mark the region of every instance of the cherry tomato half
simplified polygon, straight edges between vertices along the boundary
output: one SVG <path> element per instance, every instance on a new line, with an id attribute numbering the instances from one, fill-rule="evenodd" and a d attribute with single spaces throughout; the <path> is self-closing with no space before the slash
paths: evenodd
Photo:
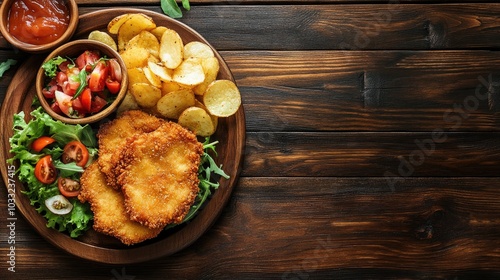
<path id="1" fill-rule="evenodd" d="M 37 162 L 34 173 L 36 178 L 42 183 L 45 184 L 49 184 L 53 183 L 56 179 L 56 169 L 54 165 L 53 164 L 52 159 L 50 155 L 46 155 Z"/>
<path id="2" fill-rule="evenodd" d="M 89 158 L 89 154 L 87 149 L 84 144 L 80 142 L 75 140 L 70 142 L 66 144 L 63 150 L 62 159 L 61 157 L 62 162 L 66 164 L 71 162 L 75 162 L 77 166 L 84 167 L 87 163 Z"/>
<path id="3" fill-rule="evenodd" d="M 94 68 L 90 74 L 90 77 L 88 82 L 88 86 L 92 92 L 96 92 L 103 91 L 105 87 L 105 82 L 108 76 L 108 68 L 105 62 L 103 61 L 98 61 Z"/>
<path id="4" fill-rule="evenodd" d="M 114 81 L 108 78 L 106 81 L 106 87 L 112 95 L 113 94 L 117 94 L 120 90 L 120 83 L 118 81 Z"/>
<path id="5" fill-rule="evenodd" d="M 73 180 L 69 178 L 64 178 L 60 177 L 58 180 L 58 188 L 61 194 L 66 197 L 75 197 L 79 194 L 81 187 L 79 182 L 75 180 Z"/>
<path id="6" fill-rule="evenodd" d="M 38 153 L 39 152 L 48 145 L 49 145 L 55 142 L 55 139 L 51 137 L 47 136 L 43 136 L 39 138 L 32 142 L 31 147 L 31 148 L 33 151 Z"/>

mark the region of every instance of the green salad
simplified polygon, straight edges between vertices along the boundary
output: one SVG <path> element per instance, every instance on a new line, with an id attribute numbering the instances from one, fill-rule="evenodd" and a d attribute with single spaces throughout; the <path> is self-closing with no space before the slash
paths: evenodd
<path id="1" fill-rule="evenodd" d="M 14 133 L 10 139 L 11 153 L 15 155 L 7 161 L 10 165 L 17 161 L 20 166 L 17 170 L 18 178 L 25 186 L 24 194 L 28 196 L 33 207 L 47 219 L 47 227 L 55 229 L 61 232 L 67 232 L 73 239 L 83 234 L 92 226 L 93 214 L 88 203 L 82 203 L 77 198 L 80 186 L 79 180 L 86 166 L 97 159 L 98 153 L 98 148 L 95 130 L 89 125 L 69 125 L 55 120 L 39 107 L 31 112 L 31 120 L 26 123 L 24 111 L 14 115 L 13 127 Z M 198 172 L 199 182 L 199 191 L 195 202 L 181 224 L 192 219 L 211 195 L 212 191 L 220 187 L 216 177 L 230 178 L 216 163 L 210 154 L 216 155 L 215 148 L 217 142 L 211 142 L 207 136 L 203 145 L 204 150 Z M 179 224 L 171 224 L 165 228 L 171 228 Z"/>

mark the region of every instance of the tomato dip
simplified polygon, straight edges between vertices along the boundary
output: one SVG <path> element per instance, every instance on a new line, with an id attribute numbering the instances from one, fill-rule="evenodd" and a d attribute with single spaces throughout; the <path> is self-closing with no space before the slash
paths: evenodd
<path id="1" fill-rule="evenodd" d="M 8 25 L 8 30 L 14 37 L 23 42 L 35 45 L 40 45 L 52 42 L 61 37 L 68 27 L 69 21 L 69 10 L 64 0 L 17 0 L 12 5 L 9 12 Z"/>

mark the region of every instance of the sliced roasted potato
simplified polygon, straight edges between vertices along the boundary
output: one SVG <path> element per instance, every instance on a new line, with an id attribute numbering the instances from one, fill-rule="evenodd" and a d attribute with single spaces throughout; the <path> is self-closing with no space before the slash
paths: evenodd
<path id="1" fill-rule="evenodd" d="M 206 137 L 211 135 L 215 132 L 215 128 L 211 118 L 209 114 L 203 109 L 199 107 L 194 107 L 194 106 L 186 109 L 182 112 L 178 119 L 178 123 L 182 126 L 190 130 L 197 135 Z"/>
<path id="2" fill-rule="evenodd" d="M 185 60 L 174 70 L 172 78 L 176 82 L 182 85 L 189 87 L 193 87 L 201 83 L 205 80 L 205 76 L 204 71 L 199 59 L 194 58 L 190 58 Z"/>
<path id="3" fill-rule="evenodd" d="M 160 49 L 159 53 L 160 59 L 164 64 L 167 68 L 174 69 L 180 65 L 183 60 L 183 42 L 179 34 L 175 31 L 171 29 L 168 29 L 163 32 L 160 42 Z"/>
<path id="4" fill-rule="evenodd" d="M 116 52 L 117 48 L 117 45 L 115 41 L 108 33 L 97 30 L 95 30 L 88 34 L 88 39 L 98 41 L 103 43 L 109 46 L 115 50 Z"/>
<path id="5" fill-rule="evenodd" d="M 146 66 L 149 58 L 150 54 L 148 50 L 143 48 L 130 48 L 120 52 L 121 56 L 127 68 L 127 69 L 136 68 L 141 68 Z"/>
<path id="6" fill-rule="evenodd" d="M 194 106 L 195 102 L 194 93 L 189 89 L 182 89 L 177 91 L 173 91 L 166 94 L 157 102 L 157 111 L 163 116 L 170 119 L 178 119 L 180 115 L 185 109 L 189 107 Z"/>
<path id="7" fill-rule="evenodd" d="M 157 26 L 157 27 L 151 30 L 151 33 L 157 37 L 158 41 L 160 41 L 163 34 L 168 28 L 164 26 Z"/>
<path id="8" fill-rule="evenodd" d="M 170 92 L 177 91 L 185 88 L 182 87 L 182 86 L 177 83 L 172 81 L 173 82 L 163 82 L 162 85 L 161 89 L 162 95 L 163 96 Z"/>
<path id="9" fill-rule="evenodd" d="M 172 75 L 173 77 L 173 70 L 169 69 L 158 63 L 155 63 L 151 61 L 149 63 L 148 61 L 148 66 L 152 73 L 153 73 L 158 76 L 161 81 L 169 82 L 173 80 Z"/>
<path id="10" fill-rule="evenodd" d="M 147 49 L 150 53 L 152 55 L 155 57 L 159 57 L 159 51 L 160 45 L 158 40 L 151 32 L 144 30 L 129 40 L 125 47 L 125 49 L 137 47 Z"/>
<path id="11" fill-rule="evenodd" d="M 214 57 L 214 53 L 210 46 L 204 43 L 197 41 L 193 41 L 188 43 L 184 46 L 184 57 L 185 59 L 190 58 L 202 58 L 200 59 Z"/>
<path id="12" fill-rule="evenodd" d="M 143 69 L 141 68 L 128 68 L 127 70 L 128 74 L 128 78 L 129 82 L 128 83 L 130 88 L 132 84 L 139 83 L 149 83 L 149 81 L 145 75 Z"/>
<path id="13" fill-rule="evenodd" d="M 126 111 L 131 110 L 139 109 L 139 107 L 133 95 L 128 91 L 117 109 L 117 114 L 119 115 Z"/>
<path id="14" fill-rule="evenodd" d="M 216 80 L 209 85 L 203 96 L 203 103 L 206 107 L 210 114 L 214 115 L 218 117 L 227 117 L 233 115 L 237 111 L 241 104 L 241 95 L 238 88 L 232 81 L 228 80 Z"/>
<path id="15" fill-rule="evenodd" d="M 195 101 L 195 106 L 203 109 L 208 113 L 211 118 L 214 128 L 214 133 L 217 128 L 218 124 L 218 117 L 211 114 L 209 112 L 206 107 L 202 102 L 197 99 Z M 195 96 L 198 98 L 199 98 L 199 96 Z"/>
<path id="16" fill-rule="evenodd" d="M 217 58 L 213 57 L 209 57 L 201 60 L 201 64 L 204 71 L 205 77 L 204 81 L 200 84 L 194 87 L 193 90 L 195 94 L 199 95 L 203 95 L 206 90 L 211 83 L 216 80 L 219 70 L 219 62 Z"/>
<path id="17" fill-rule="evenodd" d="M 153 86 L 147 83 L 136 83 L 131 85 L 130 90 L 138 105 L 142 107 L 149 108 L 155 106 L 161 97 L 161 93 L 160 89 Z"/>
<path id="18" fill-rule="evenodd" d="M 112 19 L 108 24 L 107 29 L 110 34 L 118 34 L 118 32 L 120 28 L 131 16 L 131 14 L 122 14 Z"/>
<path id="19" fill-rule="evenodd" d="M 149 67 L 144 67 L 143 70 L 143 72 L 150 84 L 158 88 L 161 88 L 162 84 L 162 82 L 158 76 L 151 71 Z"/>
<path id="20" fill-rule="evenodd" d="M 134 13 L 136 14 L 131 14 L 129 18 L 119 28 L 117 37 L 118 41 L 118 50 L 124 50 L 127 44 L 133 37 L 137 35 L 142 31 L 146 30 L 147 31 L 154 29 L 156 25 L 152 18 L 144 14 L 140 13 Z"/>

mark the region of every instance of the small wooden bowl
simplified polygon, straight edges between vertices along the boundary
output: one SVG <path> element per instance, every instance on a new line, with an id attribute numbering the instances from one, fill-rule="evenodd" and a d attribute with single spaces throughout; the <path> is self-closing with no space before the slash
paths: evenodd
<path id="1" fill-rule="evenodd" d="M 118 53 L 106 44 L 97 41 L 84 39 L 86 40 L 80 40 L 72 41 L 61 46 L 56 49 L 48 55 L 44 62 L 58 56 L 74 59 L 87 50 L 98 50 L 102 56 L 106 56 L 108 58 L 116 58 L 121 68 L 122 78 L 120 91 L 117 94 L 115 100 L 101 111 L 95 114 L 82 118 L 71 118 L 59 114 L 53 111 L 43 94 L 42 91 L 45 86 L 47 81 L 44 69 L 40 68 L 35 79 L 37 96 L 42 106 L 47 113 L 55 119 L 68 124 L 85 124 L 97 122 L 114 112 L 123 100 L 126 94 L 128 86 L 128 80 L 127 69 L 124 62 Z"/>
<path id="2" fill-rule="evenodd" d="M 78 24 L 79 18 L 78 6 L 75 0 L 65 0 L 67 4 L 70 16 L 70 20 L 67 28 L 63 35 L 56 40 L 50 43 L 41 45 L 30 44 L 19 40 L 9 33 L 8 24 L 9 12 L 12 5 L 16 0 L 4 0 L 0 8 L 0 30 L 4 38 L 11 44 L 16 48 L 29 53 L 39 53 L 48 52 L 67 42 L 73 35 L 76 30 Z"/>

